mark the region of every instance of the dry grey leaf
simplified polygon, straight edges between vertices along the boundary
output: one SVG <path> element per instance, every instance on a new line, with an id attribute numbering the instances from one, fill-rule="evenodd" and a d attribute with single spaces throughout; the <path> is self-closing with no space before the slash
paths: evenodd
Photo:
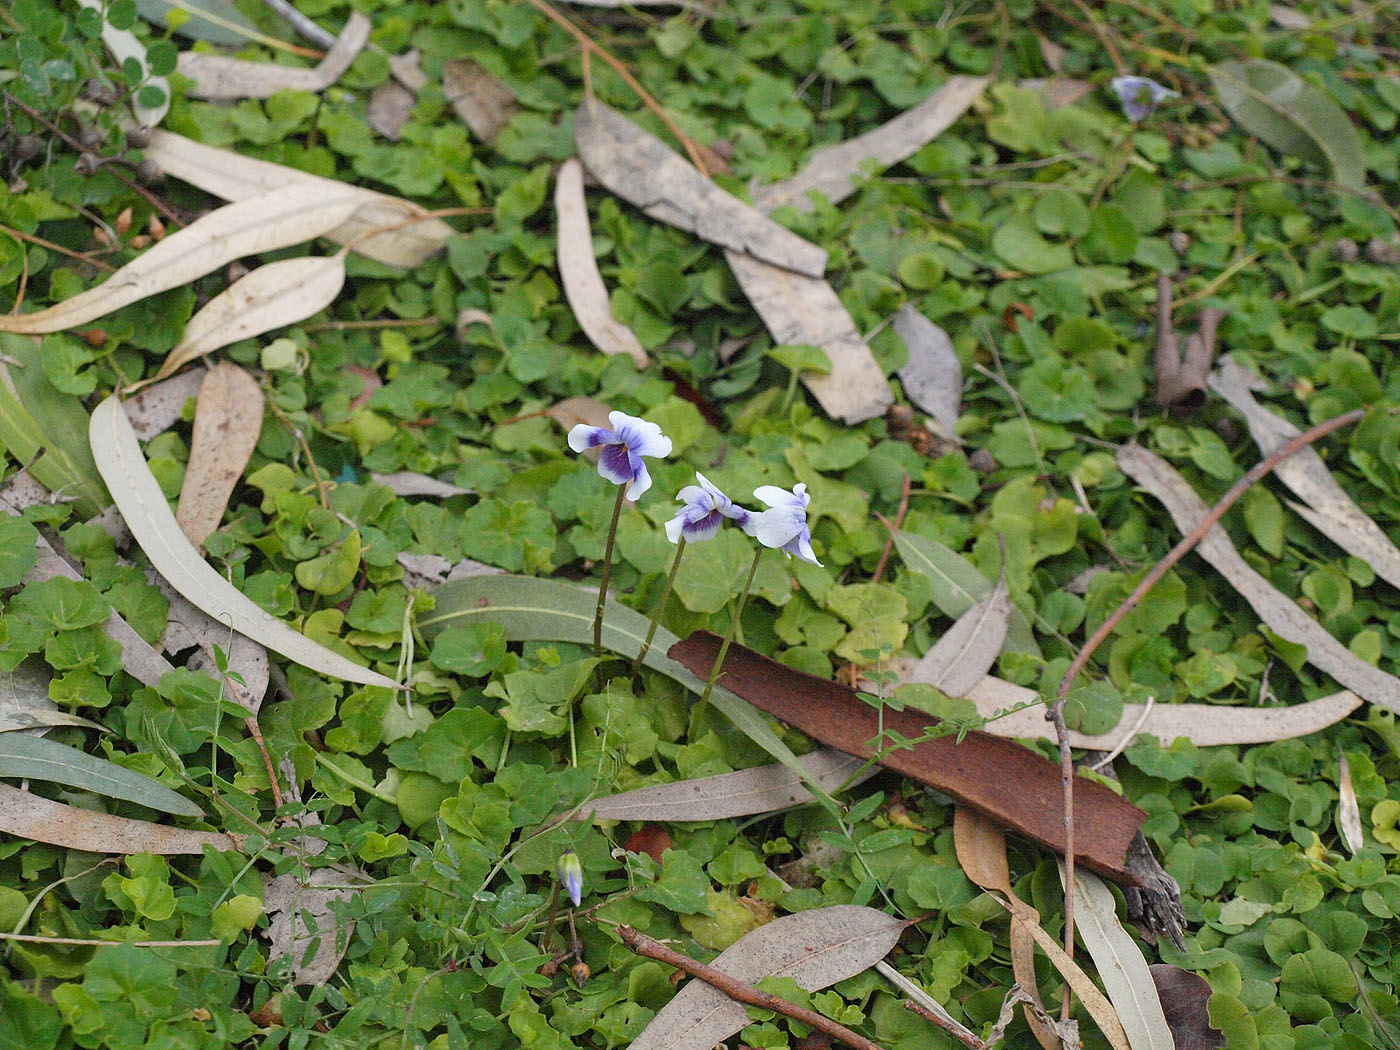
<path id="1" fill-rule="evenodd" d="M 207 372 L 199 392 L 188 461 L 175 518 L 191 544 L 198 548 L 220 524 L 233 491 L 250 459 L 259 439 L 264 413 L 263 393 L 256 380 L 240 367 L 230 362 L 220 362 Z"/>
<path id="2" fill-rule="evenodd" d="M 1290 507 L 1341 548 L 1368 563 L 1380 577 L 1394 586 L 1400 586 L 1400 550 L 1342 489 L 1315 449 L 1309 446 L 1286 458 L 1273 473 L 1307 505 L 1290 503 Z M 1209 388 L 1242 414 L 1261 455 L 1266 456 L 1300 433 L 1298 427 L 1255 402 L 1252 392 L 1265 384 L 1227 356 L 1208 378 Z"/>
<path id="3" fill-rule="evenodd" d="M 883 372 L 836 293 L 826 281 L 767 264 L 739 251 L 724 253 L 736 279 L 777 343 L 805 343 L 823 348 L 832 364 L 831 374 L 802 373 L 801 379 L 828 415 L 852 424 L 883 415 L 894 400 Z"/>
<path id="4" fill-rule="evenodd" d="M 157 374 L 157 378 L 165 378 L 190 361 L 229 344 L 304 320 L 330 305 L 340 293 L 346 276 L 345 263 L 346 250 L 323 257 L 312 256 L 280 260 L 254 269 L 207 303 L 187 323 L 180 343 L 171 350 Z"/>
<path id="5" fill-rule="evenodd" d="M 931 685 L 949 696 L 963 697 L 984 679 L 1000 652 L 1006 636 L 1011 607 L 1004 567 L 995 586 L 989 594 L 956 620 L 954 624 L 918 662 L 908 680 Z"/>
<path id="6" fill-rule="evenodd" d="M 48 688 L 53 673 L 40 659 L 32 657 L 23 661 L 11 671 L 0 672 L 0 732 L 41 729 L 62 725 L 80 726 L 105 731 L 105 727 L 60 709 L 49 697 Z"/>
<path id="7" fill-rule="evenodd" d="M 805 911 L 775 919 L 741 938 L 713 960 L 709 965 L 750 985 L 769 975 L 790 977 L 802 988 L 814 991 L 861 972 L 889 953 L 907 924 L 872 908 L 850 905 L 839 905 Z M 632 1044 L 632 1050 L 709 1050 L 750 1023 L 745 1007 L 708 984 L 697 980 L 687 984 L 654 1018 Z"/>
<path id="8" fill-rule="evenodd" d="M 1312 28 L 1312 20 L 1307 16 L 1284 4 L 1272 4 L 1267 8 L 1271 20 L 1281 28 L 1298 31 L 1304 31 Z"/>
<path id="9" fill-rule="evenodd" d="M 1136 735 L 1150 734 L 1165 743 L 1183 736 L 1201 747 L 1261 743 L 1309 735 L 1343 720 L 1360 706 L 1362 700 L 1351 691 L 1341 691 L 1315 700 L 1286 707 L 1250 708 L 1188 703 L 1154 705 Z M 1001 736 L 1054 740 L 1054 732 L 1045 718 L 1040 693 L 988 675 L 967 694 L 984 718 L 1026 703 L 1037 705 L 999 718 L 982 727 L 984 731 Z M 1073 747 L 1107 751 L 1121 742 L 1125 729 L 1138 723 L 1146 710 L 1146 704 L 1125 704 L 1118 727 L 1103 734 L 1087 734 L 1071 729 L 1070 738 Z"/>
<path id="10" fill-rule="evenodd" d="M 257 606 L 216 572 L 186 540 L 144 458 L 118 398 L 113 394 L 100 403 L 92 414 L 90 433 L 92 449 L 101 475 L 136 540 L 157 571 L 197 607 L 210 616 L 280 654 L 311 669 L 353 682 L 396 688 L 394 681 L 310 640 Z"/>
<path id="11" fill-rule="evenodd" d="M 400 553 L 397 559 L 406 572 L 402 582 L 406 588 L 428 590 L 445 582 L 477 575 L 502 575 L 506 570 L 469 559 L 464 559 L 454 564 L 439 555 Z"/>
<path id="12" fill-rule="evenodd" d="M 954 434 L 960 410 L 963 381 L 962 367 L 947 333 L 920 313 L 910 304 L 906 304 L 893 316 L 892 327 L 908 348 L 908 361 L 897 373 L 909 400 L 933 418 L 946 438 Z"/>
<path id="13" fill-rule="evenodd" d="M 182 52 L 177 59 L 177 70 L 195 82 L 186 89 L 192 98 L 229 101 L 247 98 L 265 99 L 282 90 L 320 92 L 337 81 L 368 42 L 372 24 L 369 17 L 353 11 L 335 42 L 315 68 L 247 61 L 210 53 Z"/>
<path id="14" fill-rule="evenodd" d="M 1018 82 L 1018 87 L 1039 92 L 1051 110 L 1072 105 L 1089 95 L 1094 89 L 1091 83 L 1081 79 L 1063 76 L 1054 76 L 1049 78 L 1025 79 Z"/>
<path id="15" fill-rule="evenodd" d="M 1146 960 L 1130 935 L 1118 920 L 1114 896 L 1103 881 L 1091 872 L 1075 868 L 1075 909 L 1077 933 L 1094 962 L 1098 975 L 1122 1024 L 1132 1050 L 1174 1050 L 1174 1041 Z M 1065 875 L 1064 863 L 1057 860 L 1062 886 Z"/>
<path id="16" fill-rule="evenodd" d="M 325 234 L 345 222 L 355 211 L 359 201 L 351 188 L 332 193 L 313 185 L 293 185 L 221 207 L 164 238 L 99 285 L 48 308 L 31 314 L 0 314 L 0 331 L 47 333 L 81 325 L 157 293 L 187 284 L 237 259 L 303 242 Z"/>
<path id="17" fill-rule="evenodd" d="M 419 473 L 407 471 L 384 474 L 371 472 L 370 477 L 373 482 L 387 487 L 397 495 L 406 497 L 413 496 L 431 496 L 443 498 L 473 494 L 473 490 L 459 486 Z"/>
<path id="18" fill-rule="evenodd" d="M 243 849 L 244 836 L 189 830 L 87 810 L 61 803 L 0 783 L 0 832 L 17 837 L 88 852 L 120 854 L 150 853 L 165 855 L 191 854 L 200 855 L 206 845 L 222 851 Z"/>
<path id="19" fill-rule="evenodd" d="M 1358 801 L 1352 780 L 1348 761 L 1345 754 L 1339 750 L 1338 754 L 1339 770 L 1339 799 L 1337 811 L 1336 824 L 1340 836 L 1344 844 L 1353 856 L 1364 847 L 1364 836 Z"/>
<path id="20" fill-rule="evenodd" d="M 1400 680 L 1360 660 L 1243 560 L 1235 549 L 1223 529 L 1217 524 L 1195 550 L 1210 563 L 1250 605 L 1273 632 L 1288 641 L 1307 647 L 1307 661 L 1365 700 L 1393 711 L 1400 711 Z M 1167 462 L 1139 445 L 1120 448 L 1117 459 L 1120 468 L 1140 486 L 1161 501 L 1182 533 L 1189 533 L 1205 516 L 1209 510 L 1187 483 Z"/>
<path id="21" fill-rule="evenodd" d="M 961 1041 L 970 1046 L 992 1046 L 994 1042 L 983 1043 L 974 1033 L 955 1018 L 935 999 L 922 988 L 881 959 L 875 964 L 875 968 L 909 998 L 917 1003 L 940 1020 L 945 1029 L 958 1037 Z"/>
<path id="22" fill-rule="evenodd" d="M 458 117 L 478 140 L 488 146 L 493 146 L 502 129 L 510 122 L 520 108 L 511 89 L 470 58 L 453 58 L 444 63 L 442 78 L 443 95 Z"/>
<path id="23" fill-rule="evenodd" d="M 555 420 L 566 433 L 579 423 L 604 427 L 610 426 L 609 420 L 610 406 L 600 400 L 587 396 L 580 395 L 563 399 L 543 412 Z"/>
<path id="24" fill-rule="evenodd" d="M 631 329 L 617 320 L 612 311 L 608 293 L 597 265 L 584 195 L 582 165 L 571 157 L 562 164 L 556 178 L 555 203 L 557 226 L 557 263 L 565 294 L 576 319 L 589 340 L 604 354 L 628 354 L 639 370 L 649 365 L 648 355 Z"/>
<path id="25" fill-rule="evenodd" d="M 304 883 L 293 873 L 265 880 L 264 905 L 270 920 L 265 936 L 269 942 L 269 962 L 290 956 L 294 984 L 322 985 L 333 975 L 348 945 L 354 926 L 350 920 L 342 924 L 335 913 L 335 906 L 350 901 L 358 890 L 346 887 L 347 882 L 367 880 L 357 869 L 337 865 L 312 870 Z"/>
<path id="26" fill-rule="evenodd" d="M 809 803 L 814 799 L 797 773 L 779 762 L 736 772 L 646 787 L 590 801 L 578 810 L 577 819 L 672 821 L 710 821 L 770 812 Z M 831 749 L 821 749 L 798 759 L 825 791 L 835 791 L 867 764 L 862 760 Z M 877 772 L 873 766 L 861 780 Z"/>
<path id="27" fill-rule="evenodd" d="M 989 77 L 954 76 L 928 98 L 884 124 L 853 138 L 817 151 L 799 173 L 783 181 L 759 188 L 754 194 L 756 206 L 766 212 L 787 204 L 805 213 L 814 209 L 810 194 L 815 191 L 824 195 L 830 204 L 835 204 L 854 193 L 872 167 L 883 169 L 906 159 L 954 123 L 980 96 L 990 81 Z"/>
<path id="28" fill-rule="evenodd" d="M 147 686 L 157 687 L 163 675 L 175 669 L 113 609 L 103 625 L 104 632 L 118 643 L 121 649 L 123 670 Z M 48 579 L 58 576 L 74 580 L 83 579 L 82 573 L 55 549 L 47 539 L 41 537 L 37 547 L 37 564 L 25 577 L 26 582 Z"/>
<path id="29" fill-rule="evenodd" d="M 145 387 L 122 403 L 138 439 L 147 441 L 168 429 L 181 418 L 187 402 L 197 397 L 206 372 L 203 367 L 195 367 L 188 371 Z"/>
<path id="30" fill-rule="evenodd" d="M 323 234 L 326 238 L 345 246 L 353 242 L 355 253 L 391 265 L 407 268 L 416 267 L 443 249 L 454 230 L 439 218 L 423 219 L 406 224 L 405 220 L 425 215 L 427 210 L 412 202 L 307 173 L 288 166 L 242 156 L 234 152 L 201 144 L 177 134 L 156 130 L 144 152 L 165 173 L 225 199 L 236 202 L 268 192 L 280 192 L 296 187 L 314 187 L 327 198 L 349 193 L 359 205 L 341 224 Z M 397 227 L 366 237 L 371 230 Z"/>
<path id="31" fill-rule="evenodd" d="M 376 87 L 371 94 L 366 117 L 367 123 L 377 132 L 392 141 L 398 141 L 401 130 L 408 118 L 416 101 L 416 93 L 428 81 L 421 69 L 419 51 L 415 48 L 401 55 L 393 56 L 389 60 L 392 76 Z"/>
<path id="32" fill-rule="evenodd" d="M 641 209 L 648 216 L 693 233 L 699 237 L 782 268 L 813 277 L 822 277 L 828 253 L 765 217 L 760 211 L 724 191 L 655 137 L 591 96 L 575 112 L 575 138 L 580 158 L 594 177 L 613 193 Z"/>

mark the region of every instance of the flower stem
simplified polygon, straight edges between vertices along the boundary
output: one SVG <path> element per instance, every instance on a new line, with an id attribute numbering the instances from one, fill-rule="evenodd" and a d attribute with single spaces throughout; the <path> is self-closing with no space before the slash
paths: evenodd
<path id="1" fill-rule="evenodd" d="M 754 580 L 759 562 L 766 547 L 758 546 L 739 600 L 709 676 L 704 692 L 701 697 L 696 711 L 703 710 L 719 677 L 728 650 L 734 639 L 736 630 Z"/>
<path id="2" fill-rule="evenodd" d="M 667 601 L 671 593 L 687 542 L 683 534 L 677 542 L 677 547 L 672 566 L 666 580 L 646 637 L 633 663 L 632 672 L 634 677 L 639 673 L 645 656 L 649 650 L 656 632 Z"/>
<path id="3" fill-rule="evenodd" d="M 606 597 L 610 578 L 611 566 L 617 528 L 625 498 L 626 487 L 619 485 L 616 501 L 608 534 L 603 561 L 603 568 L 598 600 L 593 627 L 593 645 L 595 657 L 601 656 L 601 637 Z"/>

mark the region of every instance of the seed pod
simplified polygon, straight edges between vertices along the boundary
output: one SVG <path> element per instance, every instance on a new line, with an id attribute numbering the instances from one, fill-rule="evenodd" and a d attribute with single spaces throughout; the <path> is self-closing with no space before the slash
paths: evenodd
<path id="1" fill-rule="evenodd" d="M 1354 240 L 1346 237 L 1340 237 L 1334 243 L 1331 250 L 1331 256 L 1335 261 L 1345 264 L 1355 262 L 1359 256 L 1358 246 Z"/>
<path id="2" fill-rule="evenodd" d="M 148 232 L 153 239 L 157 241 L 161 240 L 165 236 L 166 230 L 164 225 L 158 216 L 152 213 L 149 218 L 147 226 Z"/>
<path id="3" fill-rule="evenodd" d="M 114 224 L 114 227 L 118 234 L 124 235 L 131 229 L 133 218 L 133 213 L 132 208 L 128 205 L 119 215 Z"/>
<path id="4" fill-rule="evenodd" d="M 149 186 L 159 184 L 164 178 L 164 173 L 156 162 L 149 158 L 145 158 L 137 166 L 135 172 L 137 179 L 141 184 Z"/>
<path id="5" fill-rule="evenodd" d="M 80 333 L 81 336 L 88 345 L 94 348 L 100 348 L 107 342 L 108 335 L 104 329 L 98 328 L 90 328 Z"/>
<path id="6" fill-rule="evenodd" d="M 1372 263 L 1379 266 L 1394 266 L 1400 263 L 1400 253 L 1395 244 L 1380 238 L 1372 238 L 1367 244 L 1365 250 L 1366 258 Z"/>
<path id="7" fill-rule="evenodd" d="M 82 152 L 75 163 L 75 170 L 79 175 L 86 176 L 94 175 L 102 163 L 96 154 L 89 152 Z"/>
<path id="8" fill-rule="evenodd" d="M 27 160 L 38 154 L 43 146 L 43 141 L 39 136 L 32 134 L 22 134 L 15 140 L 14 155 L 18 160 Z"/>
<path id="9" fill-rule="evenodd" d="M 584 985 L 591 975 L 591 970 L 586 963 L 579 961 L 571 965 L 570 973 L 576 985 L 580 987 Z"/>
<path id="10" fill-rule="evenodd" d="M 128 130 L 126 135 L 128 147 L 136 149 L 144 149 L 149 145 L 152 135 L 152 128 L 141 124 Z"/>
<path id="11" fill-rule="evenodd" d="M 85 150 L 95 150 L 105 142 L 106 136 L 99 128 L 92 126 L 86 126 L 78 133 L 77 140 Z"/>

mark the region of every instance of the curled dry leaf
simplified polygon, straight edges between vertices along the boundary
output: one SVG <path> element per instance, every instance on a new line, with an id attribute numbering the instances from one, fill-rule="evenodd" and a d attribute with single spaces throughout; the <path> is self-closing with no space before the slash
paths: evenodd
<path id="1" fill-rule="evenodd" d="M 394 681 L 313 642 L 263 610 L 236 589 L 203 560 L 185 538 L 147 464 L 116 395 L 107 397 L 92 413 L 91 441 L 98 468 L 134 537 L 157 571 L 202 611 L 270 649 L 313 670 L 353 682 L 395 688 Z"/>
<path id="2" fill-rule="evenodd" d="M 725 256 L 735 277 L 777 344 L 802 343 L 818 346 L 825 351 L 832 366 L 830 374 L 801 373 L 803 383 L 828 415 L 852 424 L 883 415 L 894 400 L 883 372 L 831 285 L 819 277 L 812 277 L 764 262 L 742 252 L 728 251 Z"/>
<path id="3" fill-rule="evenodd" d="M 783 181 L 759 188 L 754 194 L 756 206 L 767 212 L 786 204 L 806 213 L 812 210 L 811 192 L 821 193 L 832 205 L 856 192 L 859 180 L 868 175 L 872 166 L 882 169 L 907 159 L 956 121 L 980 96 L 990 81 L 989 77 L 955 76 L 928 98 L 886 123 L 851 139 L 817 151 L 799 173 Z"/>
<path id="4" fill-rule="evenodd" d="M 650 361 L 634 332 L 613 315 L 608 294 L 593 254 L 592 239 L 584 195 L 582 166 L 572 157 L 562 164 L 556 178 L 555 203 L 557 226 L 557 251 L 558 267 L 566 296 L 577 321 L 591 342 L 605 354 L 628 354 L 638 369 L 645 368 Z"/>
<path id="5" fill-rule="evenodd" d="M 1361 705 L 1361 699 L 1350 691 L 1341 691 L 1321 698 L 1287 707 L 1249 708 L 1190 703 L 1153 705 L 1149 712 L 1145 704 L 1124 704 L 1118 727 L 1103 734 L 1087 734 L 1073 729 L 1068 732 L 1073 747 L 1107 751 L 1119 745 L 1129 727 L 1137 726 L 1134 736 L 1150 734 L 1165 743 L 1183 737 L 1202 747 L 1262 743 L 1305 736 L 1340 722 Z M 988 675 L 965 696 L 975 704 L 981 718 L 996 718 L 981 728 L 997 736 L 1055 740 L 1054 730 L 1046 720 L 1040 693 Z M 1004 716 L 997 713 L 1028 704 L 1036 705 Z"/>
<path id="6" fill-rule="evenodd" d="M 1059 767 L 1018 744 L 974 730 L 956 740 L 952 735 L 923 740 L 926 728 L 938 719 L 906 708 L 883 712 L 883 730 L 920 743 L 890 751 L 879 759 L 880 764 L 944 792 L 1055 851 L 1064 852 L 1065 828 L 1060 806 L 1061 784 Z M 872 757 L 868 744 L 881 730 L 878 713 L 844 685 L 790 668 L 736 643 L 727 651 L 720 684 L 753 705 L 824 744 L 863 758 Z M 1129 886 L 1139 880 L 1126 866 L 1127 849 L 1147 815 L 1104 786 L 1081 778 L 1074 790 L 1077 861 Z M 709 673 L 719 652 L 720 638 L 709 631 L 698 631 L 670 648 L 668 655 L 698 675 Z"/>
<path id="7" fill-rule="evenodd" d="M 108 278 L 104 283 L 46 309 L 30 314 L 0 315 L 0 330 L 29 333 L 48 333 L 80 325 L 155 294 L 188 283 L 236 259 L 306 241 L 322 235 L 347 221 L 360 203 L 349 187 L 333 194 L 315 185 L 292 185 L 221 207 L 160 241 Z"/>
<path id="8" fill-rule="evenodd" d="M 488 146 L 494 146 L 496 139 L 520 108 L 511 89 L 470 58 L 453 58 L 444 63 L 442 77 L 443 95 L 458 117 L 479 141 Z"/>
<path id="9" fill-rule="evenodd" d="M 427 77 L 421 69 L 419 51 L 415 48 L 403 54 L 388 59 L 392 75 L 372 91 L 366 117 L 367 122 L 373 129 L 392 141 L 397 141 L 401 130 L 408 118 L 416 101 L 416 93 L 427 83 Z"/>
<path id="10" fill-rule="evenodd" d="M 695 234 L 701 238 L 790 271 L 820 278 L 826 268 L 827 252 L 796 235 L 718 187 L 658 139 L 590 95 L 575 112 L 575 138 L 580 158 L 594 177 L 616 195 L 641 209 L 646 215 Z"/>
<path id="11" fill-rule="evenodd" d="M 464 559 L 454 564 L 439 555 L 400 553 L 397 560 L 405 571 L 403 582 L 407 589 L 430 589 L 448 581 L 462 579 L 477 575 L 503 575 L 505 570 L 469 559 Z"/>
<path id="12" fill-rule="evenodd" d="M 406 471 L 385 474 L 371 472 L 370 477 L 373 482 L 385 486 L 399 496 L 430 496 L 442 498 L 474 494 L 472 490 L 419 473 Z"/>
<path id="13" fill-rule="evenodd" d="M 1340 837 L 1350 853 L 1354 855 L 1364 847 L 1364 835 L 1358 801 L 1352 781 L 1350 768 L 1345 753 L 1339 751 L 1338 756 L 1339 771 L 1338 776 L 1339 798 L 1336 823 Z"/>
<path id="14" fill-rule="evenodd" d="M 1359 659 L 1243 560 L 1220 525 L 1215 525 L 1195 550 L 1229 582 L 1276 635 L 1307 648 L 1307 661 L 1367 701 L 1400 712 L 1400 680 Z M 1181 533 L 1190 533 L 1209 511 L 1185 480 L 1167 462 L 1139 445 L 1120 448 L 1116 459 L 1124 473 L 1164 504 Z"/>
<path id="15" fill-rule="evenodd" d="M 1133 1050 L 1174 1050 L 1173 1038 L 1146 961 L 1133 939 L 1118 919 L 1114 897 L 1106 885 L 1092 873 L 1075 870 L 1075 907 L 1076 929 L 1091 958 Z M 1061 862 L 1060 874 L 1063 885 L 1065 872 Z"/>
<path id="16" fill-rule="evenodd" d="M 1307 505 L 1290 504 L 1293 509 L 1342 549 L 1368 563 L 1384 580 L 1400 588 L 1400 550 L 1342 489 L 1315 449 L 1308 446 L 1289 457 L 1277 466 L 1273 473 Z M 1298 427 L 1254 401 L 1253 392 L 1264 384 L 1227 356 L 1208 378 L 1209 388 L 1242 414 L 1261 455 L 1267 456 L 1300 433 Z"/>
<path id="17" fill-rule="evenodd" d="M 708 964 L 748 985 L 770 976 L 788 976 L 803 988 L 813 992 L 859 973 L 876 963 L 893 948 L 907 924 L 875 909 L 852 905 L 836 905 L 781 917 L 746 934 Z M 750 1023 L 745 1007 L 704 982 L 693 980 L 662 1008 L 632 1044 L 632 1050 L 709 1050 Z"/>
<path id="18" fill-rule="evenodd" d="M 954 433 L 960 412 L 963 377 L 961 364 L 946 332 L 907 303 L 893 316 L 893 328 L 908 348 L 908 361 L 897 373 L 909 400 L 932 417 L 940 429 L 942 437 L 951 437 Z"/>
<path id="19" fill-rule="evenodd" d="M 423 218 L 427 211 L 413 202 L 300 171 L 292 167 L 246 157 L 229 150 L 208 146 L 170 132 L 155 130 L 144 153 L 167 174 L 230 201 L 240 201 L 267 193 L 282 193 L 294 188 L 310 188 L 326 200 L 348 194 L 358 203 L 349 216 L 321 235 L 341 245 L 353 244 L 355 253 L 387 264 L 407 268 L 416 267 L 443 249 L 454 230 L 439 218 Z M 380 229 L 384 231 L 367 237 L 368 232 Z"/>
<path id="20" fill-rule="evenodd" d="M 959 618 L 955 623 L 919 661 L 910 677 L 910 681 L 930 684 L 950 696 L 964 697 L 984 678 L 999 654 L 1005 638 L 1011 606 L 1004 569 L 991 592 Z"/>
<path id="21" fill-rule="evenodd" d="M 207 372 L 199 391 L 188 462 L 176 512 L 176 520 L 191 544 L 199 548 L 221 521 L 232 493 L 251 457 L 260 435 L 264 412 L 263 393 L 256 380 L 239 366 L 222 361 Z"/>
<path id="22" fill-rule="evenodd" d="M 228 101 L 246 98 L 265 99 L 282 90 L 320 92 L 337 81 L 368 42 L 372 24 L 369 17 L 353 11 L 335 42 L 314 69 L 269 63 L 247 61 L 209 53 L 183 52 L 178 57 L 177 70 L 193 82 L 186 92 L 193 98 Z"/>
<path id="23" fill-rule="evenodd" d="M 0 783 L 0 832 L 17 837 L 88 852 L 122 854 L 149 853 L 164 855 L 201 854 L 206 845 L 220 851 L 242 850 L 245 836 L 189 830 L 82 809 L 38 796 Z"/>
<path id="24" fill-rule="evenodd" d="M 181 342 L 172 349 L 157 374 L 157 379 L 167 377 L 192 360 L 235 342 L 304 320 L 330 305 L 340 293 L 346 277 L 345 262 L 346 251 L 342 250 L 332 256 L 295 258 L 277 261 L 254 269 L 211 300 L 188 321 Z"/>
<path id="25" fill-rule="evenodd" d="M 813 796 L 804 786 L 803 778 L 780 763 L 724 774 L 646 787 L 590 801 L 578 810 L 575 819 L 675 821 L 710 821 L 770 812 L 813 802 Z M 857 774 L 865 763 L 861 759 L 830 749 L 821 749 L 798 759 L 813 779 L 829 792 L 835 791 Z M 877 771 L 872 767 L 855 782 L 863 781 Z"/>
<path id="26" fill-rule="evenodd" d="M 207 371 L 202 367 L 198 367 L 147 386 L 123 401 L 123 407 L 139 440 L 147 441 L 168 429 L 181 418 L 186 402 L 197 397 Z"/>

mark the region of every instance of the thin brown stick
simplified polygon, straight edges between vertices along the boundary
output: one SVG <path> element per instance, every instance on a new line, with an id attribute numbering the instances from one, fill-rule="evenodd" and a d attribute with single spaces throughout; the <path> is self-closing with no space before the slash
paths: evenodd
<path id="1" fill-rule="evenodd" d="M 284 802 L 272 762 L 255 716 L 249 715 L 245 720 L 245 726 L 254 740 L 262 756 L 269 779 L 272 794 L 276 809 L 280 810 Z"/>
<path id="2" fill-rule="evenodd" d="M 961 1041 L 972 1050 L 989 1050 L 989 1045 L 965 1030 L 961 1031 L 950 1025 L 945 1020 L 912 999 L 906 999 L 903 1004 L 906 1009 L 912 1012 Z"/>
<path id="3" fill-rule="evenodd" d="M 616 930 L 624 946 L 635 953 L 681 970 L 708 983 L 736 1001 L 780 1013 L 822 1032 L 857 1050 L 882 1050 L 878 1045 L 842 1025 L 816 1012 L 746 984 L 723 972 L 677 952 L 629 926 L 621 924 Z"/>
<path id="4" fill-rule="evenodd" d="M 882 523 L 886 525 L 889 534 L 872 577 L 872 582 L 880 582 L 886 567 L 894 542 L 894 532 L 902 527 L 908 509 L 911 492 L 912 484 L 910 475 L 906 472 L 903 481 L 900 500 L 894 522 L 892 524 L 881 517 Z"/>
<path id="5" fill-rule="evenodd" d="M 596 42 L 567 18 L 543 0 L 527 0 L 530 4 L 570 34 L 585 51 L 585 61 L 589 55 L 596 55 L 609 65 L 646 106 L 654 112 L 685 150 L 691 161 L 700 172 L 708 177 L 711 173 L 694 141 L 679 128 L 657 101 L 636 79 L 621 61 Z"/>
<path id="6" fill-rule="evenodd" d="M 95 253 L 80 253 L 33 234 L 27 234 L 0 223 L 0 233 L 11 236 L 20 241 L 30 243 L 51 250 L 109 273 L 114 273 L 117 268 L 93 257 Z"/>
<path id="7" fill-rule="evenodd" d="M 1064 794 L 1063 805 L 1065 832 L 1065 950 L 1072 958 L 1074 941 L 1073 900 L 1074 874 L 1073 767 L 1063 709 L 1073 682 L 1097 648 L 1160 580 L 1192 549 L 1202 541 L 1223 516 L 1246 492 L 1287 458 L 1325 436 L 1362 419 L 1370 409 L 1362 408 L 1341 414 L 1300 433 L 1251 468 L 1222 496 L 1200 522 L 1187 534 L 1156 564 L 1087 641 L 1066 670 L 1046 717 L 1055 725 L 1061 761 Z"/>

